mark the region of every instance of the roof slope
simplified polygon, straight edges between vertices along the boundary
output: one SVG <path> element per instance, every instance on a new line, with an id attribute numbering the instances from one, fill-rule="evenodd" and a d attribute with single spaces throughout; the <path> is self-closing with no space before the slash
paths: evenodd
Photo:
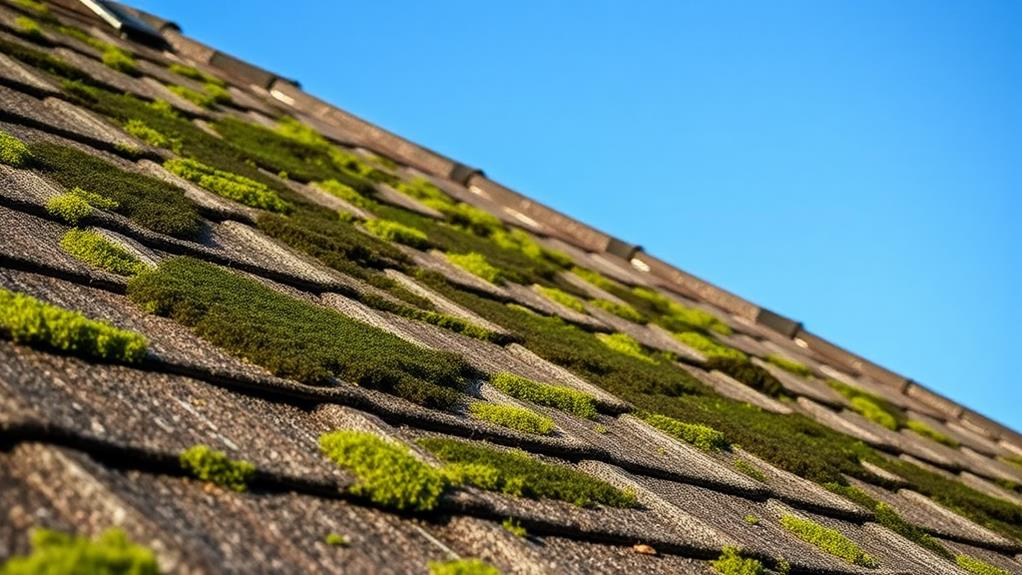
<path id="1" fill-rule="evenodd" d="M 302 92 L 295 83 L 197 43 L 165 20 L 109 2 L 8 0 L 0 4 L 0 498 L 0 573 L 35 573 L 75 553 L 81 569 L 115 560 L 142 573 L 764 573 L 1022 573 L 1022 436 L 806 331 L 801 324 L 761 308 L 488 179 L 482 172 L 416 145 Z"/>

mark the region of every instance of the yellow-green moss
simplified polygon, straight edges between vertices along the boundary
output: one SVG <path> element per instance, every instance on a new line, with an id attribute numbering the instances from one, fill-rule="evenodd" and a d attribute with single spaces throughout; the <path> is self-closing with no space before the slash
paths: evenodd
<path id="1" fill-rule="evenodd" d="M 761 521 L 759 517 L 753 514 L 748 514 L 743 517 L 743 521 L 748 524 L 754 526 L 759 525 Z"/>
<path id="2" fill-rule="evenodd" d="M 553 287 L 539 286 L 534 287 L 542 295 L 554 302 L 581 313 L 585 313 L 585 307 L 583 301 L 559 289 Z"/>
<path id="3" fill-rule="evenodd" d="M 540 415 L 528 409 L 507 405 L 502 405 L 477 402 L 469 405 L 469 414 L 476 419 L 489 422 L 507 428 L 532 434 L 547 435 L 551 433 L 555 426 L 553 420 L 548 417 Z"/>
<path id="4" fill-rule="evenodd" d="M 341 534 L 335 533 L 329 533 L 324 537 L 324 542 L 329 545 L 334 546 L 345 547 L 349 545 L 350 543 L 349 539 L 345 536 Z"/>
<path id="5" fill-rule="evenodd" d="M 721 575 L 762 575 L 766 572 L 763 565 L 759 560 L 748 558 L 743 558 L 737 548 L 728 546 L 723 548 L 722 553 L 719 558 L 711 562 L 711 566 L 715 572 Z"/>
<path id="6" fill-rule="evenodd" d="M 131 542 L 125 533 L 119 529 L 109 529 L 93 539 L 45 529 L 35 529 L 31 534 L 32 551 L 29 555 L 12 557 L 0 566 L 0 575 L 157 575 L 159 571 L 155 556 L 150 549 Z"/>
<path id="7" fill-rule="evenodd" d="M 1011 575 L 1008 571 L 1004 570 L 980 560 L 963 554 L 960 554 L 955 557 L 955 562 L 958 566 L 975 575 Z"/>
<path id="8" fill-rule="evenodd" d="M 60 244 L 63 250 L 77 259 L 116 274 L 128 276 L 136 274 L 146 269 L 146 265 L 130 252 L 109 240 L 98 232 L 76 229 L 70 229 L 62 238 Z"/>
<path id="9" fill-rule="evenodd" d="M 189 101 L 198 106 L 204 108 L 212 108 L 216 101 L 209 95 L 181 85 L 169 85 L 167 87 L 170 91 L 184 99 Z"/>
<path id="10" fill-rule="evenodd" d="M 214 84 L 224 88 L 227 84 L 221 79 L 203 72 L 194 67 L 189 66 L 176 63 L 172 63 L 167 67 L 170 72 L 207 84 Z"/>
<path id="11" fill-rule="evenodd" d="M 626 304 L 622 304 L 607 300 L 601 299 L 595 299 L 588 302 L 594 306 L 603 309 L 617 316 L 630 321 L 638 323 L 644 323 L 644 318 L 639 312 L 632 307 Z"/>
<path id="12" fill-rule="evenodd" d="M 211 448 L 205 445 L 194 445 L 180 454 L 179 461 L 182 468 L 190 474 L 197 478 L 234 491 L 241 492 L 245 491 L 249 483 L 255 474 L 256 468 L 247 461 L 230 459 L 225 453 Z"/>
<path id="13" fill-rule="evenodd" d="M 908 419 L 905 424 L 906 428 L 918 434 L 931 439 L 937 442 L 952 448 L 959 448 L 959 442 L 948 436 L 937 431 L 924 422 L 918 420 Z"/>
<path id="14" fill-rule="evenodd" d="M 692 331 L 674 334 L 674 336 L 677 340 L 702 353 L 709 358 L 719 358 L 730 359 L 740 361 L 747 361 L 747 356 L 741 351 L 722 344 L 700 333 Z"/>
<path id="15" fill-rule="evenodd" d="M 447 259 L 452 263 L 474 275 L 490 282 L 498 285 L 503 283 L 503 274 L 500 269 L 490 264 L 483 255 L 475 252 L 460 254 L 446 254 Z"/>
<path id="16" fill-rule="evenodd" d="M 789 372 L 807 378 L 812 375 L 811 369 L 803 363 L 793 360 L 787 358 L 778 354 L 770 354 L 765 358 L 768 362 Z"/>
<path id="17" fill-rule="evenodd" d="M 502 527 L 509 532 L 517 537 L 524 537 L 527 535 L 527 531 L 520 523 L 520 522 L 512 518 L 507 518 L 502 523 Z"/>
<path id="18" fill-rule="evenodd" d="M 413 247 L 419 249 L 426 249 L 430 245 L 426 234 L 419 230 L 393 221 L 381 219 L 373 219 L 365 222 L 364 225 L 367 231 L 382 239 L 392 241 Z"/>
<path id="19" fill-rule="evenodd" d="M 103 51 L 101 59 L 104 64 L 113 69 L 130 75 L 134 75 L 138 74 L 137 61 L 129 54 L 120 49 L 113 46 L 109 46 Z"/>
<path id="20" fill-rule="evenodd" d="M 835 529 L 822 526 L 814 521 L 800 518 L 790 514 L 786 514 L 781 517 L 781 525 L 788 531 L 803 540 L 816 546 L 826 552 L 843 559 L 851 564 L 869 568 L 876 568 L 880 564 L 871 556 L 865 552 L 855 543 Z"/>
<path id="21" fill-rule="evenodd" d="M 23 167 L 31 160 L 32 155 L 27 145 L 17 138 L 0 129 L 0 163 L 15 167 Z"/>
<path id="22" fill-rule="evenodd" d="M 545 406 L 552 407 L 583 418 L 592 419 L 597 416 L 596 402 L 592 396 L 583 392 L 567 387 L 548 384 L 538 382 L 506 372 L 500 372 L 491 377 L 490 384 L 512 397 Z"/>
<path id="23" fill-rule="evenodd" d="M 245 205 L 280 213 L 289 213 L 293 207 L 283 200 L 263 183 L 232 173 L 220 170 L 187 158 L 173 158 L 163 163 L 167 170 L 212 192 Z"/>
<path id="24" fill-rule="evenodd" d="M 674 437 L 701 449 L 708 451 L 724 451 L 730 449 L 730 444 L 723 433 L 708 426 L 683 422 L 667 416 L 651 413 L 643 413 L 639 416 L 649 424 Z"/>
<path id="25" fill-rule="evenodd" d="M 44 39 L 44 35 L 41 27 L 38 22 L 30 18 L 23 16 L 18 16 L 14 22 L 17 33 L 22 36 L 37 40 Z"/>
<path id="26" fill-rule="evenodd" d="M 611 350 L 651 363 L 655 363 L 655 361 L 645 353 L 640 343 L 629 335 L 622 333 L 615 333 L 611 334 L 599 333 L 594 335 L 602 343 Z"/>
<path id="27" fill-rule="evenodd" d="M 851 407 L 857 412 L 867 419 L 882 426 L 891 430 L 897 430 L 898 426 L 897 419 L 889 412 L 873 401 L 869 398 L 864 396 L 857 396 L 850 400 Z"/>
<path id="28" fill-rule="evenodd" d="M 429 563 L 429 575 L 502 575 L 499 570 L 485 562 L 478 559 L 460 559 L 451 561 Z"/>
<path id="29" fill-rule="evenodd" d="M 72 225 L 75 225 L 92 214 L 92 207 L 89 202 L 82 197 L 72 193 L 64 193 L 49 199 L 46 204 L 46 209 L 48 213 Z"/>
<path id="30" fill-rule="evenodd" d="M 758 468 L 749 462 L 743 459 L 736 459 L 734 462 L 735 469 L 747 476 L 755 480 L 763 483 L 767 483 L 767 476 Z"/>

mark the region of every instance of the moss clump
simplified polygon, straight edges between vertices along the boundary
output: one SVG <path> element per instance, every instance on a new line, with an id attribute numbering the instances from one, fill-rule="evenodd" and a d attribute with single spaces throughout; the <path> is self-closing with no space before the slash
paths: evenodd
<path id="1" fill-rule="evenodd" d="M 859 546 L 835 529 L 825 527 L 811 520 L 802 519 L 790 514 L 786 514 L 781 517 L 781 525 L 788 531 L 803 540 L 816 546 L 826 552 L 843 559 L 851 564 L 869 568 L 876 568 L 880 564 L 871 556 L 863 551 Z"/>
<path id="2" fill-rule="evenodd" d="M 224 87 L 216 83 L 209 82 L 204 85 L 204 91 L 214 103 L 218 104 L 227 105 L 232 103 L 233 99 L 229 91 Z"/>
<path id="3" fill-rule="evenodd" d="M 146 339 L 138 333 L 119 329 L 104 322 L 87 319 L 84 315 L 42 302 L 28 295 L 0 289 L 0 335 L 17 343 L 86 357 L 118 362 L 131 363 L 140 361 L 146 354 Z"/>
<path id="4" fill-rule="evenodd" d="M 584 268 L 573 266 L 570 271 L 595 286 L 605 290 L 613 290 L 623 287 L 616 282 L 605 277 L 600 273 Z"/>
<path id="5" fill-rule="evenodd" d="M 553 420 L 527 409 L 508 405 L 500 405 L 478 402 L 469 405 L 469 414 L 476 419 L 489 422 L 507 428 L 528 433 L 543 435 L 549 435 L 555 427 Z"/>
<path id="6" fill-rule="evenodd" d="M 709 358 L 720 358 L 743 362 L 748 360 L 747 356 L 741 351 L 722 344 L 698 332 L 689 331 L 675 334 L 673 335 L 677 340 L 702 353 Z"/>
<path id="7" fill-rule="evenodd" d="M 764 567 L 760 561 L 749 558 L 743 558 L 737 548 L 728 546 L 723 548 L 722 553 L 719 558 L 711 562 L 711 566 L 715 572 L 721 575 L 762 575 L 766 572 Z"/>
<path id="8" fill-rule="evenodd" d="M 61 240 L 60 244 L 64 251 L 77 259 L 116 274 L 128 276 L 136 274 L 145 270 L 147 266 L 131 253 L 96 232 L 76 229 L 72 229 L 65 233 Z"/>
<path id="9" fill-rule="evenodd" d="M 594 419 L 597 415 L 596 402 L 592 396 L 583 392 L 567 387 L 548 384 L 538 382 L 506 372 L 501 372 L 492 376 L 489 383 L 503 392 L 514 398 L 557 409 L 587 419 Z"/>
<path id="10" fill-rule="evenodd" d="M 498 285 L 503 283 L 503 274 L 500 269 L 490 264 L 483 255 L 475 252 L 460 254 L 446 254 L 447 259 L 452 263 L 465 270 L 485 280 Z"/>
<path id="11" fill-rule="evenodd" d="M 962 554 L 955 556 L 955 562 L 958 566 L 975 575 L 1011 575 L 1008 571 L 1002 569 L 975 558 Z"/>
<path id="12" fill-rule="evenodd" d="M 168 71 L 206 84 L 214 84 L 224 88 L 227 84 L 221 79 L 203 72 L 194 67 L 172 62 L 168 67 Z"/>
<path id="13" fill-rule="evenodd" d="M 41 27 L 38 22 L 30 18 L 23 16 L 18 16 L 14 22 L 16 32 L 21 36 L 35 40 L 42 40 L 45 38 Z"/>
<path id="14" fill-rule="evenodd" d="M 49 8 L 45 3 L 37 0 L 10 0 L 10 3 L 29 11 L 35 12 L 40 15 L 47 15 L 50 13 Z"/>
<path id="15" fill-rule="evenodd" d="M 787 358 L 777 354 L 770 354 L 765 358 L 768 362 L 789 372 L 802 377 L 807 378 L 812 375 L 811 369 L 803 363 L 793 360 Z"/>
<path id="16" fill-rule="evenodd" d="M 467 379 L 479 375 L 463 359 L 452 353 L 429 350 L 410 343 L 390 333 L 352 319 L 337 312 L 276 291 L 257 282 L 217 266 L 189 258 L 172 258 L 134 277 L 129 283 L 128 296 L 146 310 L 170 317 L 191 328 L 202 337 L 281 376 L 312 384 L 333 384 L 336 376 L 362 386 L 393 393 L 414 402 L 435 407 L 448 407 L 457 401 Z"/>
<path id="17" fill-rule="evenodd" d="M 571 259 L 563 253 L 545 248 L 538 243 L 528 234 L 522 230 L 501 228 L 493 231 L 489 237 L 495 244 L 505 249 L 517 251 L 534 261 L 552 264 L 562 268 L 568 268 L 571 264 Z"/>
<path id="18" fill-rule="evenodd" d="M 537 286 L 534 287 L 539 293 L 548 299 L 580 313 L 585 313 L 585 308 L 584 303 L 579 299 L 559 289 L 553 287 Z"/>
<path id="19" fill-rule="evenodd" d="M 602 299 L 595 299 L 590 301 L 591 305 L 605 310 L 621 318 L 638 323 L 644 323 L 645 321 L 642 315 L 632 307 L 626 304 L 622 304 Z"/>
<path id="20" fill-rule="evenodd" d="M 0 131 L 0 163 L 15 167 L 23 167 L 31 161 L 32 155 L 28 146 L 19 139 L 1 130 Z"/>
<path id="21" fill-rule="evenodd" d="M 496 568 L 478 559 L 460 559 L 451 561 L 429 563 L 429 575 L 501 575 L 501 572 Z"/>
<path id="22" fill-rule="evenodd" d="M 419 249 L 426 249 L 430 245 L 426 234 L 418 230 L 393 221 L 378 219 L 369 220 L 364 224 L 366 229 L 375 236 L 388 241 L 393 241 Z"/>
<path id="23" fill-rule="evenodd" d="M 116 47 L 111 46 L 103 51 L 101 59 L 104 64 L 109 67 L 120 72 L 134 76 L 139 74 L 136 61 L 131 55 Z"/>
<path id="24" fill-rule="evenodd" d="M 634 493 L 624 491 L 596 478 L 567 466 L 545 463 L 519 450 L 505 450 L 489 447 L 481 443 L 456 439 L 430 437 L 421 439 L 417 442 L 443 461 L 451 464 L 473 466 L 475 472 L 463 474 L 462 478 L 471 484 L 483 489 L 497 491 L 515 496 L 557 499 L 585 507 L 591 507 L 599 504 L 615 507 L 635 507 L 636 501 Z"/>
<path id="25" fill-rule="evenodd" d="M 767 395 L 774 397 L 779 397 L 785 394 L 784 385 L 765 369 L 746 360 L 742 360 L 731 357 L 718 357 L 710 357 L 706 364 L 706 368 L 710 370 L 716 370 L 726 374 L 734 379 Z"/>
<path id="26" fill-rule="evenodd" d="M 959 442 L 948 436 L 935 430 L 924 422 L 917 420 L 910 419 L 905 422 L 906 428 L 918 434 L 933 440 L 937 442 L 952 448 L 959 448 Z"/>
<path id="27" fill-rule="evenodd" d="M 661 316 L 657 321 L 665 328 L 674 332 L 684 332 L 693 329 L 706 332 L 714 332 L 729 336 L 732 332 L 730 327 L 712 314 L 701 309 L 683 305 L 649 288 L 641 287 L 636 287 L 631 290 L 632 295 L 644 301 L 657 313 Z"/>
<path id="28" fill-rule="evenodd" d="M 455 226 L 470 232 L 480 237 L 487 238 L 492 236 L 496 233 L 503 230 L 503 223 L 490 213 L 465 203 L 460 202 L 454 203 L 443 194 L 443 199 L 431 199 L 421 198 L 425 204 L 436 209 L 445 215 L 450 223 Z M 399 190 L 406 191 L 408 186 L 399 186 Z M 517 249 L 518 245 L 513 245 L 512 249 Z"/>
<path id="29" fill-rule="evenodd" d="M 323 190 L 355 206 L 365 209 L 372 209 L 375 203 L 351 187 L 336 180 L 327 180 L 316 184 Z"/>
<path id="30" fill-rule="evenodd" d="M 98 193 L 88 196 L 89 203 L 95 202 L 98 197 L 114 202 L 100 206 L 114 211 L 151 230 L 180 238 L 193 239 L 199 235 L 201 227 L 197 209 L 179 188 L 156 178 L 125 171 L 97 157 L 72 147 L 46 143 L 30 145 L 36 166 L 47 175 L 66 188 L 78 188 Z"/>
<path id="31" fill-rule="evenodd" d="M 212 109 L 215 104 L 215 100 L 209 95 L 181 85 L 168 85 L 167 87 L 171 92 L 188 101 L 200 107 L 208 109 Z"/>
<path id="32" fill-rule="evenodd" d="M 445 488 L 445 478 L 440 472 L 414 456 L 407 447 L 385 440 L 371 433 L 357 431 L 341 430 L 322 435 L 319 440 L 320 449 L 331 460 L 350 471 L 358 478 L 358 482 L 349 489 L 354 494 L 365 497 L 377 504 L 396 509 L 421 511 L 433 509 Z"/>
<path id="33" fill-rule="evenodd" d="M 767 483 L 767 476 L 758 468 L 749 462 L 743 459 L 736 459 L 734 462 L 735 469 L 747 476 L 755 480 L 763 483 Z"/>
<path id="34" fill-rule="evenodd" d="M 866 396 L 856 396 L 850 400 L 851 407 L 857 412 L 867 419 L 882 426 L 891 430 L 898 430 L 898 422 L 896 417 Z"/>
<path id="35" fill-rule="evenodd" d="M 328 545 L 342 547 L 347 547 L 350 543 L 349 539 L 345 536 L 337 533 L 329 533 L 324 537 L 324 542 Z"/>
<path id="36" fill-rule="evenodd" d="M 179 463 L 183 469 L 198 479 L 238 492 L 244 492 L 255 473 L 255 467 L 247 461 L 230 459 L 225 453 L 212 449 L 205 445 L 194 445 L 180 454 Z"/>
<path id="37" fill-rule="evenodd" d="M 651 363 L 656 363 L 655 360 L 648 356 L 639 342 L 627 334 L 621 333 L 606 334 L 602 333 L 597 333 L 596 338 L 608 348 L 622 354 Z"/>
<path id="38" fill-rule="evenodd" d="M 82 220 L 91 215 L 92 211 L 92 207 L 88 201 L 80 195 L 72 193 L 64 193 L 49 199 L 46 204 L 46 208 L 48 213 L 72 225 L 76 225 Z"/>
<path id="39" fill-rule="evenodd" d="M 93 539 L 45 529 L 35 529 L 31 534 L 32 551 L 29 555 L 12 557 L 0 566 L 0 575 L 91 575 L 95 574 L 112 575 L 157 575 L 159 571 L 156 559 L 152 551 L 145 547 L 132 543 L 124 532 L 119 529 L 110 529 Z"/>
<path id="40" fill-rule="evenodd" d="M 527 531 L 520 523 L 520 522 L 512 518 L 507 518 L 502 523 L 502 527 L 509 532 L 517 537 L 521 538 L 527 536 Z"/>
<path id="41" fill-rule="evenodd" d="M 264 184 L 242 176 L 214 168 L 197 161 L 185 158 L 173 158 L 163 163 L 167 170 L 212 192 L 245 205 L 280 213 L 289 213 L 292 207 Z"/>
<path id="42" fill-rule="evenodd" d="M 132 119 L 124 124 L 124 130 L 129 134 L 138 138 L 149 145 L 154 147 L 170 149 L 176 153 L 180 153 L 180 142 L 163 134 L 145 124 L 142 120 L 136 119 Z"/>
<path id="43" fill-rule="evenodd" d="M 706 425 L 686 423 L 670 417 L 653 413 L 641 414 L 642 419 L 654 427 L 674 437 L 705 451 L 725 451 L 730 449 L 730 444 L 723 433 Z"/>
<path id="44" fill-rule="evenodd" d="M 743 517 L 743 521 L 748 524 L 754 526 L 759 525 L 761 521 L 759 517 L 753 514 L 748 514 Z"/>

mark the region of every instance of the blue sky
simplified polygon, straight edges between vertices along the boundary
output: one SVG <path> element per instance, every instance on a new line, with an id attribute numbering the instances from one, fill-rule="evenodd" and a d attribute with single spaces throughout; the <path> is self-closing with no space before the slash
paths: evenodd
<path id="1" fill-rule="evenodd" d="M 419 143 L 484 170 L 491 177 L 762 305 L 804 322 L 810 330 L 1015 427 L 1022 428 L 1022 387 L 1018 381 L 1020 307 L 1015 303 L 1022 287 L 1022 88 L 1022 2 L 888 0 L 732 2 L 645 1 L 375 2 L 250 1 L 245 3 L 130 0 L 134 5 L 178 22 L 190 36 L 301 82 L 306 90 Z"/>

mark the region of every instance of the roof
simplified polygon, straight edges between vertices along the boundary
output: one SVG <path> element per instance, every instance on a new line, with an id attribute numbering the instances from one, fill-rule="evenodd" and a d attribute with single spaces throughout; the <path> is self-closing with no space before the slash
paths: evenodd
<path id="1" fill-rule="evenodd" d="M 0 483 L 0 573 L 35 573 L 75 552 L 81 570 L 115 558 L 144 572 L 185 573 L 836 573 L 1022 573 L 1022 435 L 807 331 L 801 322 L 774 313 L 489 179 L 485 173 L 412 142 L 303 92 L 297 83 L 189 39 L 175 23 L 113 2 L 6 0 L 0 4 Z"/>

